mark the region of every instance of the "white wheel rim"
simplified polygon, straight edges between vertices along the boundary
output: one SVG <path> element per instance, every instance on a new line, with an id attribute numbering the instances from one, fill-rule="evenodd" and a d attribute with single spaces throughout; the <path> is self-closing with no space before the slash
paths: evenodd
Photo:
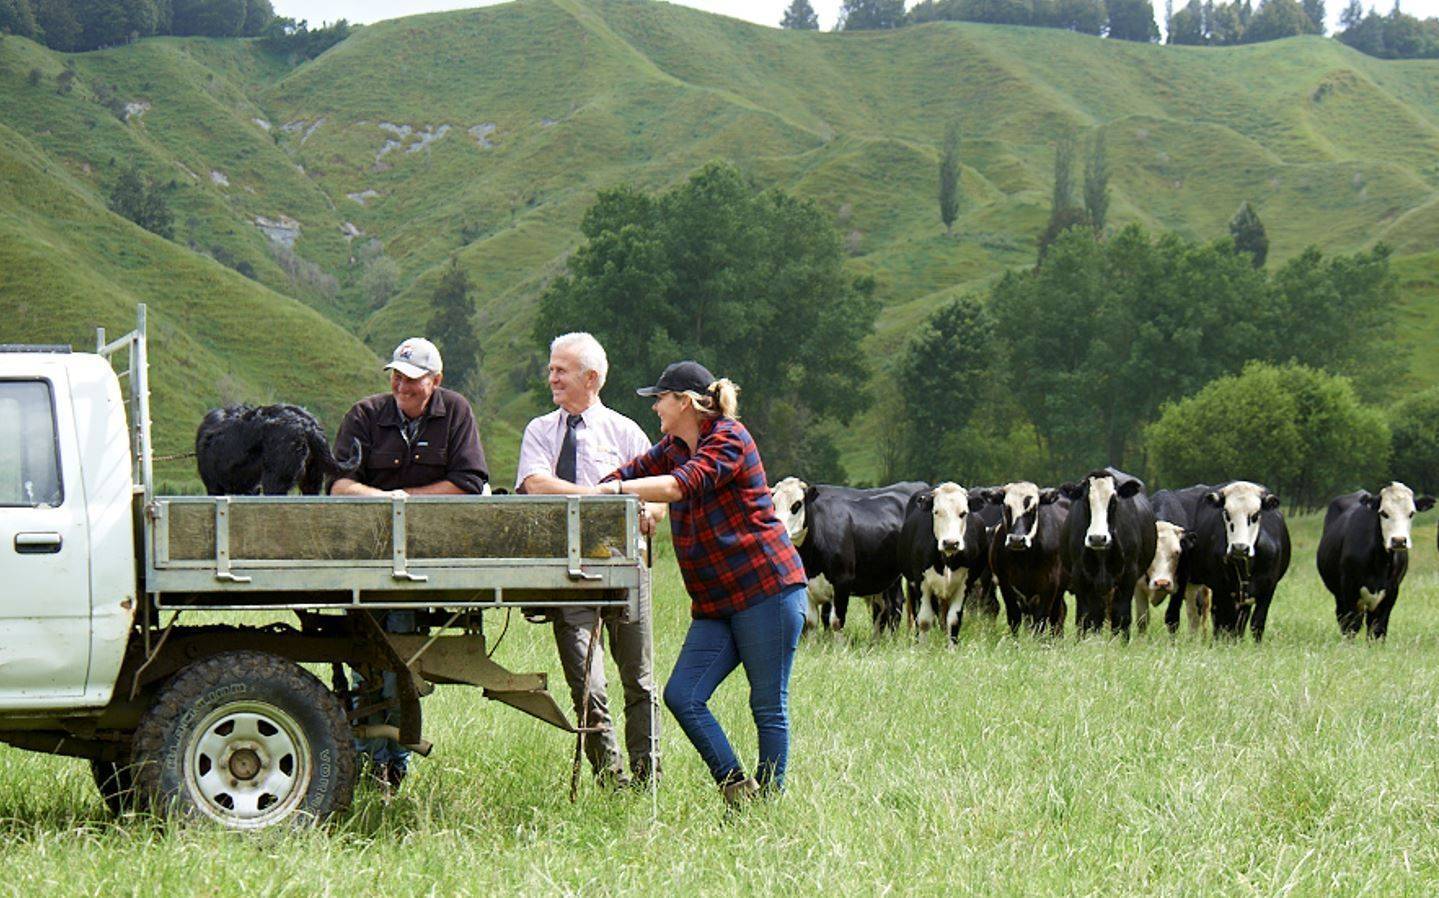
<path id="1" fill-rule="evenodd" d="M 183 756 L 185 786 L 197 807 L 209 817 L 233 828 L 262 828 L 289 817 L 306 796 L 312 772 L 308 743 L 295 719 L 277 707 L 262 701 L 229 703 L 211 712 L 192 732 Z"/>

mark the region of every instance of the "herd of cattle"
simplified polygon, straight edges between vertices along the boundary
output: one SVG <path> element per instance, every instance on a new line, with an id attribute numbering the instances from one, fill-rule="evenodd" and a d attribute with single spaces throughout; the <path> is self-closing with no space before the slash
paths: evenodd
<path id="1" fill-rule="evenodd" d="M 1245 480 L 1147 493 L 1141 479 L 1107 467 L 1054 489 L 1027 482 L 968 489 L 954 483 L 905 482 L 873 489 L 809 484 L 790 476 L 771 488 L 776 511 L 799 551 L 809 577 L 810 626 L 842 630 L 851 596 L 867 598 L 876 632 L 905 626 L 923 633 L 941 623 L 955 642 L 967 606 L 996 617 L 1001 598 L 1010 628 L 1057 634 L 1063 631 L 1067 593 L 1075 597 L 1075 622 L 1082 634 L 1109 628 L 1127 638 L 1132 622 L 1145 629 L 1150 608 L 1168 599 L 1165 624 L 1176 631 L 1183 606 L 1191 629 L 1200 631 L 1208 618 L 1215 634 L 1238 635 L 1247 627 L 1261 641 L 1275 589 L 1290 565 L 1290 539 L 1277 494 Z M 1351 637 L 1364 625 L 1370 637 L 1383 638 L 1407 568 L 1413 517 L 1436 501 L 1394 481 L 1375 494 L 1361 491 L 1334 499 L 1327 511 L 1316 558 L 1321 579 L 1334 596 L 1340 632 Z"/>

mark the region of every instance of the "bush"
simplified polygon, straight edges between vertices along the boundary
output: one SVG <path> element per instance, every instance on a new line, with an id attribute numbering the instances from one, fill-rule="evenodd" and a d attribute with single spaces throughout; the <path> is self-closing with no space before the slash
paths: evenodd
<path id="1" fill-rule="evenodd" d="M 1418 491 L 1432 494 L 1439 490 L 1439 386 L 1413 394 L 1395 404 L 1390 410 L 1389 419 L 1392 436 L 1392 476 Z"/>
<path id="2" fill-rule="evenodd" d="M 1293 508 L 1320 508 L 1331 496 L 1377 482 L 1388 468 L 1390 430 L 1381 412 L 1361 406 L 1348 379 L 1297 365 L 1277 366 L 1251 362 L 1240 375 L 1218 378 L 1189 398 L 1165 406 L 1159 419 L 1145 431 L 1151 459 L 1166 486 L 1243 479 L 1263 483 L 1278 492 Z"/>

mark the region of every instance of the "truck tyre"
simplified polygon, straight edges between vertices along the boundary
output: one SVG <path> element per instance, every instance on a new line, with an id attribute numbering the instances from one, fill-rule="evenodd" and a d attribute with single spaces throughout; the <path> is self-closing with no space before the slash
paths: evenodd
<path id="1" fill-rule="evenodd" d="M 135 808 L 133 769 L 128 761 L 118 762 L 94 759 L 90 761 L 92 776 L 109 813 L 118 816 Z"/>
<path id="2" fill-rule="evenodd" d="M 261 652 L 241 651 L 212 656 L 184 668 L 162 688 L 134 734 L 134 774 L 136 800 L 142 808 L 179 817 L 212 820 L 235 829 L 257 829 L 280 823 L 309 824 L 349 807 L 355 781 L 355 752 L 350 729 L 340 699 L 312 675 L 293 662 Z"/>

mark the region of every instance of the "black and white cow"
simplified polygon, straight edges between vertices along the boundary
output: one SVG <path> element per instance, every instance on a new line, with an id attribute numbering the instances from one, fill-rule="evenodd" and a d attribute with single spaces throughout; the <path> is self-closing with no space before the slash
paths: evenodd
<path id="1" fill-rule="evenodd" d="M 1181 605 L 1186 609 L 1190 632 L 1200 632 L 1208 618 L 1211 598 L 1209 588 L 1191 582 L 1189 571 L 1193 548 L 1198 539 L 1193 527 L 1197 505 L 1212 488 L 1205 483 L 1178 490 L 1160 490 L 1149 498 L 1156 520 L 1156 549 L 1154 558 L 1146 574 L 1136 586 L 1134 615 L 1136 626 L 1141 630 L 1146 629 L 1149 605 L 1156 605 L 1169 598 L 1164 621 L 1171 633 L 1177 631 Z"/>
<path id="2" fill-rule="evenodd" d="M 927 632 L 939 620 L 943 621 L 951 643 L 956 643 L 972 582 L 987 573 L 987 563 L 981 563 L 984 550 L 983 525 L 975 513 L 987 504 L 982 497 L 974 496 L 957 483 L 945 482 L 932 489 L 916 493 L 909 500 L 899 542 L 900 567 L 906 586 L 906 621 L 920 633 Z"/>
<path id="3" fill-rule="evenodd" d="M 1215 635 L 1239 636 L 1247 623 L 1257 643 L 1262 640 L 1272 597 L 1290 562 L 1290 538 L 1277 495 L 1261 485 L 1246 481 L 1235 481 L 1212 488 L 1197 506 L 1194 527 L 1197 538 L 1190 567 L 1191 580 L 1212 590 L 1212 619 Z"/>
<path id="4" fill-rule="evenodd" d="M 989 563 L 1004 601 L 1007 619 L 1012 632 L 1017 632 L 1022 622 L 1037 632 L 1062 634 L 1066 610 L 1064 596 L 1067 585 L 1061 559 L 1061 536 L 1069 510 L 1057 490 L 1040 488 L 1032 482 L 1021 481 L 985 491 L 987 501 L 1001 509 L 1000 525 L 990 541 Z"/>
<path id="5" fill-rule="evenodd" d="M 1412 520 L 1415 514 L 1433 508 L 1436 499 L 1429 495 L 1415 497 L 1412 488 L 1393 481 L 1375 495 L 1363 490 L 1336 498 L 1328 505 L 1316 560 L 1321 579 L 1335 598 L 1336 615 L 1342 635 L 1352 638 L 1364 623 L 1369 638 L 1384 639 L 1390 616 L 1407 570 L 1409 553 L 1412 543 Z"/>
<path id="6" fill-rule="evenodd" d="M 897 629 L 902 611 L 898 543 L 909 497 L 930 487 L 926 482 L 910 481 L 870 490 L 828 485 L 811 485 L 789 476 L 771 488 L 776 512 L 798 550 L 809 580 L 809 626 L 822 625 L 837 632 L 844 628 L 850 596 L 862 596 L 868 599 L 875 632 Z"/>
<path id="7" fill-rule="evenodd" d="M 1135 586 L 1153 560 L 1157 535 L 1154 516 L 1141 480 L 1111 467 L 1092 471 L 1082 482 L 1063 484 L 1060 491 L 1073 501 L 1060 545 L 1069 588 L 1076 598 L 1076 622 L 1081 634 L 1102 629 L 1107 622 L 1113 630 L 1128 638 Z"/>

